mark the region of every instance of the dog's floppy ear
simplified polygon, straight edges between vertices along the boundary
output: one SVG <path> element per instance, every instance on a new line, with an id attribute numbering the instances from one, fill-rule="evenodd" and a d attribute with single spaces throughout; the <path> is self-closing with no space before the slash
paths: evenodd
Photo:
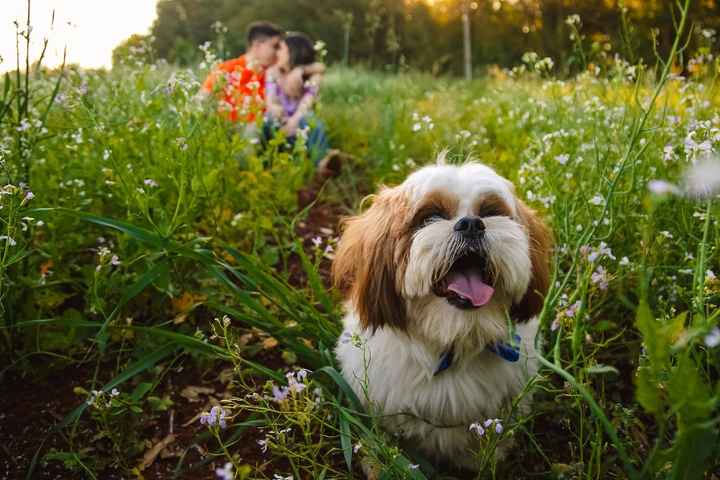
<path id="1" fill-rule="evenodd" d="M 332 268 L 333 283 L 353 304 L 357 311 L 362 327 L 376 329 L 386 325 L 405 330 L 407 320 L 404 301 L 400 295 L 407 260 L 409 240 L 405 224 L 409 211 L 407 199 L 399 190 L 385 188 L 375 197 L 371 207 L 363 214 L 346 219 L 343 223 L 345 228 L 338 246 Z"/>
<path id="2" fill-rule="evenodd" d="M 550 277 L 550 264 L 552 245 L 552 236 L 549 229 L 540 217 L 522 201 L 518 200 L 518 214 L 528 233 L 531 263 L 532 269 L 530 282 L 527 291 L 519 303 L 513 305 L 511 311 L 512 317 L 523 322 L 539 314 L 542 309 L 545 297 L 549 289 Z"/>

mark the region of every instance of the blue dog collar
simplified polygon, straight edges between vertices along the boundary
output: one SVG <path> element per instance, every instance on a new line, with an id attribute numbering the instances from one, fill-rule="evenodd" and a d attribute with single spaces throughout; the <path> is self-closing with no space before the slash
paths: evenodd
<path id="1" fill-rule="evenodd" d="M 513 340 L 512 344 L 501 342 L 487 346 L 487 349 L 509 362 L 518 362 L 520 355 L 520 347 L 521 339 L 517 334 L 513 335 Z"/>
<path id="2" fill-rule="evenodd" d="M 519 335 L 515 334 L 513 336 L 512 343 L 503 342 L 499 342 L 487 346 L 486 348 L 508 362 L 517 362 L 520 357 L 520 347 L 521 339 Z M 433 374 L 435 376 L 451 367 L 454 359 L 454 350 L 452 347 L 442 354 L 438 366 Z"/>

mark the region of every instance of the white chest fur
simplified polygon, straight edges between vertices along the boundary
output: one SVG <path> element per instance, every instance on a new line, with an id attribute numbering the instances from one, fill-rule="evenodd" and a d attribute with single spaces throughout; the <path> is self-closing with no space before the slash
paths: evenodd
<path id="1" fill-rule="evenodd" d="M 437 459 L 451 460 L 472 469 L 472 454 L 467 450 L 473 447 L 474 436 L 468 429 L 471 423 L 500 416 L 500 410 L 521 393 L 538 368 L 534 345 L 538 324 L 536 319 L 517 326 L 517 334 L 521 337 L 520 358 L 517 362 L 510 362 L 488 350 L 455 358 L 449 368 L 435 375 L 442 352 L 432 350 L 425 345 L 411 339 L 407 334 L 390 329 L 380 329 L 373 333 L 360 331 L 356 316 L 351 311 L 344 319 L 346 334 L 335 350 L 345 377 L 361 400 L 383 416 L 383 425 L 391 431 L 411 440 L 427 454 Z M 359 342 L 348 341 L 349 334 L 355 334 Z"/>

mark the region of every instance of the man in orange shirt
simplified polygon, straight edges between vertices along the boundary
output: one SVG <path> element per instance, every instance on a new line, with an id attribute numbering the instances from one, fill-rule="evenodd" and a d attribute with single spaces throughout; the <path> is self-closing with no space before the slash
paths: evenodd
<path id="1" fill-rule="evenodd" d="M 219 110 L 231 121 L 251 124 L 264 112 L 265 86 L 265 70 L 276 62 L 276 54 L 282 40 L 283 32 L 279 27 L 269 22 L 259 21 L 251 24 L 248 29 L 247 38 L 248 47 L 245 54 L 237 58 L 226 61 L 218 65 L 214 71 L 209 74 L 202 86 L 202 91 L 207 94 L 215 94 L 218 100 Z"/>

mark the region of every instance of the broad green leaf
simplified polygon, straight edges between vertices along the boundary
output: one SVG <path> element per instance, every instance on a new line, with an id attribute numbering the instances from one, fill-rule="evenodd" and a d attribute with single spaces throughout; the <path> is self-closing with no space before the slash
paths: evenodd
<path id="1" fill-rule="evenodd" d="M 663 406 L 662 393 L 658 387 L 658 384 L 654 374 L 648 367 L 639 367 L 635 381 L 636 385 L 636 397 L 641 406 L 648 412 L 655 415 L 660 415 L 663 410 Z"/>
<path id="2" fill-rule="evenodd" d="M 142 399 L 153 387 L 153 383 L 149 382 L 143 382 L 138 384 L 130 396 L 134 401 L 138 401 Z"/>
<path id="3" fill-rule="evenodd" d="M 340 433 L 340 438 L 341 446 L 346 464 L 349 472 L 352 472 L 352 459 L 353 451 L 352 438 L 350 430 L 350 426 L 349 422 L 342 415 L 339 419 Z"/>
<path id="4" fill-rule="evenodd" d="M 311 287 L 315 297 L 321 304 L 325 312 L 332 312 L 334 303 L 323 284 L 319 273 L 306 254 L 300 241 L 295 241 L 295 250 L 300 258 L 304 270 L 307 276 L 309 285 Z"/>

